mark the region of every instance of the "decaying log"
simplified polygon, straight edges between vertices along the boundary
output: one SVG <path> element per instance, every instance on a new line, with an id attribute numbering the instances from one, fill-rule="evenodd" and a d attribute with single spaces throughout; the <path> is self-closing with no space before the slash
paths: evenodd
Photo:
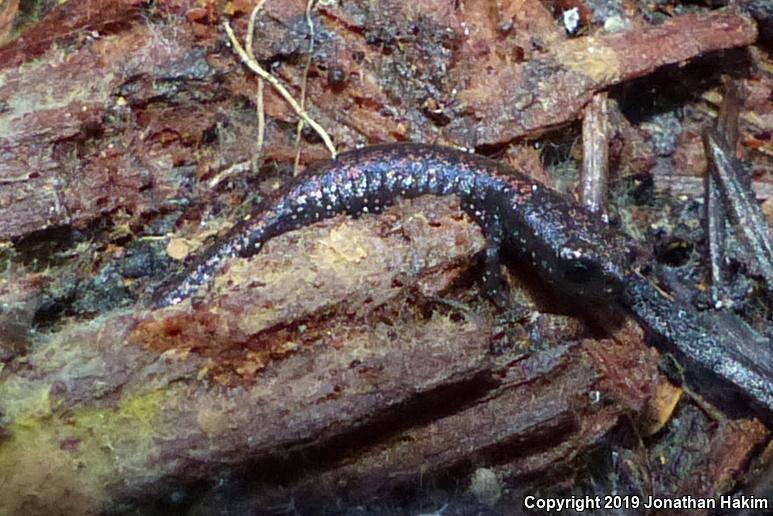
<path id="1" fill-rule="evenodd" d="M 48 332 L 33 328 L 50 275 L 25 271 L 0 285 L 0 514 L 94 514 L 164 500 L 196 483 L 254 468 L 280 465 L 281 479 L 265 473 L 241 500 L 253 510 L 296 495 L 309 502 L 374 496 L 422 479 L 485 464 L 509 482 L 570 469 L 580 455 L 603 443 L 613 428 L 635 421 L 661 382 L 656 356 L 635 332 L 602 338 L 579 319 L 551 314 L 526 288 L 513 293 L 520 306 L 500 321 L 477 298 L 469 279 L 485 239 L 451 199 L 420 200 L 395 206 L 379 217 L 339 218 L 277 238 L 252 260 L 232 259 L 200 298 L 153 313 L 136 306 L 99 314 L 93 319 L 58 320 Z M 72 275 L 116 258 L 126 238 L 160 239 L 170 233 L 200 241 L 226 223 L 216 220 L 240 203 L 275 187 L 276 179 L 243 175 L 255 156 L 254 82 L 226 45 L 220 26 L 225 13 L 243 35 L 251 2 L 201 2 L 86 1 L 65 3 L 0 51 L 0 241 L 36 241 L 53 228 L 94 229 L 73 258 L 87 263 Z M 747 17 L 728 11 L 678 16 L 660 26 L 631 27 L 623 33 L 566 40 L 541 2 L 499 2 L 495 5 L 437 1 L 322 4 L 314 14 L 316 42 L 308 88 L 308 110 L 345 149 L 359 143 L 407 139 L 467 146 L 493 146 L 536 135 L 574 120 L 591 97 L 609 86 L 709 52 L 752 43 L 756 29 Z M 258 24 L 255 52 L 296 95 L 300 91 L 306 42 L 305 0 L 269 2 Z M 285 170 L 294 156 L 295 116 L 273 92 L 266 91 L 267 139 L 262 149 L 265 171 Z M 722 487 L 722 475 L 737 469 L 767 435 L 760 424 L 743 421 L 716 448 L 729 454 L 700 492 L 713 497 Z M 301 158 L 307 163 L 327 156 L 313 137 L 304 136 Z M 118 239 L 98 223 L 121 225 Z"/>
<path id="2" fill-rule="evenodd" d="M 651 353 L 637 342 L 585 341 L 528 353 L 507 345 L 498 357 L 489 353 L 498 333 L 489 317 L 427 315 L 406 303 L 406 294 L 434 297 L 454 281 L 484 244 L 478 228 L 461 217 L 454 199 L 440 201 L 422 200 L 390 209 L 385 215 L 353 221 L 341 218 L 274 239 L 254 260 L 235 260 L 201 301 L 151 313 L 131 311 L 109 314 L 90 322 L 70 324 L 54 334 L 39 338 L 23 362 L 6 371 L 0 383 L 0 412 L 7 437 L 0 447 L 0 496 L 5 510 L 32 514 L 58 504 L 73 512 L 89 514 L 104 509 L 109 501 L 161 496 L 173 485 L 184 485 L 250 461 L 268 460 L 295 448 L 317 446 L 371 424 L 372 442 L 356 464 L 331 475 L 345 477 L 357 473 L 366 493 L 387 466 L 416 468 L 419 460 L 434 461 L 433 472 L 511 444 L 520 464 L 511 472 L 514 477 L 564 463 L 595 442 L 624 414 L 641 410 L 658 378 Z M 430 410 L 438 402 L 451 414 L 438 421 L 414 428 L 397 424 L 405 415 Z M 560 449 L 531 455 L 527 443 L 550 441 L 568 437 Z M 391 440 L 390 424 L 407 435 L 410 445 Z M 440 436 L 467 435 L 465 442 L 438 440 Z M 398 462 L 383 464 L 378 456 L 388 452 Z M 347 274 L 356 262 L 359 277 Z M 71 493 L 64 503 L 59 498 L 64 489 Z"/>
<path id="3" fill-rule="evenodd" d="M 553 47 L 548 57 L 513 66 L 498 66 L 488 74 L 480 70 L 470 77 L 471 83 L 458 95 L 468 116 L 456 118 L 444 131 L 452 141 L 463 142 L 470 146 L 498 143 L 522 136 L 541 132 L 574 119 L 597 91 L 616 83 L 645 75 L 664 65 L 678 63 L 710 51 L 747 45 L 756 40 L 756 28 L 751 20 L 728 13 L 714 13 L 710 15 L 676 17 L 660 26 L 634 30 L 612 35 L 574 39 Z M 486 120 L 485 124 L 479 125 L 478 120 Z M 499 92 L 495 98 L 491 91 Z"/>
<path id="4" fill-rule="evenodd" d="M 484 371 L 490 343 L 485 329 L 474 323 L 441 317 L 400 319 L 399 310 L 355 316 L 360 305 L 349 305 L 347 301 L 368 294 L 379 303 L 391 300 L 398 309 L 405 302 L 402 298 L 430 275 L 452 278 L 483 244 L 479 231 L 447 206 L 432 203 L 427 210 L 405 208 L 403 223 L 394 224 L 394 215 L 358 221 L 337 220 L 326 227 L 311 228 L 274 240 L 266 251 L 240 268 L 265 283 L 234 297 L 256 296 L 252 305 L 237 304 L 213 291 L 209 312 L 202 314 L 189 306 L 153 313 L 132 311 L 110 314 L 90 322 L 71 325 L 36 342 L 20 369 L 5 371 L 0 386 L 0 402 L 4 429 L 10 436 L 0 447 L 0 468 L 3 511 L 34 513 L 57 505 L 79 514 L 98 513 L 104 501 L 131 495 L 159 493 L 161 479 L 174 477 L 178 482 L 213 473 L 217 467 L 276 453 L 288 447 L 323 439 L 372 418 L 375 414 L 446 384 L 468 381 Z M 368 288 L 345 280 L 329 281 L 335 269 L 350 268 L 358 261 L 368 276 Z M 200 331 L 201 338 L 176 339 L 181 318 L 191 317 L 190 333 Z M 316 262 L 293 250 L 297 247 L 315 250 Z M 73 493 L 65 501 L 59 499 L 63 488 Z M 432 280 L 429 295 L 444 282 Z M 285 281 L 291 272 L 302 284 Z M 232 337 L 227 347 L 219 337 Z"/>
<path id="5" fill-rule="evenodd" d="M 652 367 L 651 356 L 634 342 L 592 341 L 587 340 L 562 345 L 533 355 L 520 357 L 490 370 L 499 383 L 468 408 L 394 434 L 376 446 L 339 458 L 339 464 L 325 471 L 306 472 L 294 483 L 279 489 L 271 488 L 255 497 L 255 506 L 266 503 L 266 498 L 277 504 L 293 496 L 301 507 L 332 503 L 335 499 L 376 499 L 380 496 L 388 496 L 396 486 L 419 483 L 422 476 L 429 478 L 453 468 L 469 468 L 469 464 L 508 464 L 498 468 L 499 478 L 510 481 L 543 474 L 601 443 L 604 435 L 617 424 L 622 415 L 641 411 L 644 402 L 651 394 L 656 373 Z M 624 389 L 618 389 L 619 371 L 630 370 Z"/>
<path id="6" fill-rule="evenodd" d="M 207 191 L 196 179 L 211 176 L 251 160 L 256 127 L 253 111 L 243 103 L 254 96 L 255 87 L 232 55 L 223 52 L 223 36 L 214 13 L 172 2 L 157 5 L 146 22 L 114 27 L 112 9 L 95 9 L 99 16 L 86 15 L 100 0 L 68 4 L 41 22 L 42 27 L 65 27 L 51 35 L 62 37 L 79 28 L 107 24 L 118 32 L 75 41 L 68 50 L 49 49 L 38 61 L 17 67 L 11 66 L 39 55 L 39 48 L 14 42 L 4 49 L 9 60 L 0 60 L 0 167 L 0 239 L 17 238 L 42 229 L 65 224 L 82 227 L 118 209 L 131 212 L 134 222 L 161 211 L 176 210 Z M 595 92 L 623 80 L 641 76 L 669 63 L 679 63 L 707 52 L 749 44 L 755 37 L 754 23 L 743 16 L 727 12 L 679 16 L 661 26 L 555 43 L 548 54 L 516 65 L 499 57 L 513 52 L 492 53 L 488 59 L 476 58 L 485 40 L 512 46 L 485 12 L 476 17 L 474 5 L 456 13 L 448 2 L 422 2 L 415 11 L 373 11 L 365 5 L 326 6 L 320 11 L 325 37 L 321 36 L 315 61 L 320 77 L 310 77 L 308 89 L 310 111 L 342 147 L 404 138 L 468 146 L 501 144 L 518 137 L 532 136 L 573 120 Z M 269 2 L 258 35 L 257 57 L 268 60 L 290 52 L 303 52 L 291 34 L 302 25 L 306 2 Z M 285 160 L 294 156 L 291 132 L 275 124 L 296 119 L 278 96 L 267 90 L 266 107 L 270 120 L 263 158 Z M 404 34 L 419 32 L 414 44 L 386 53 L 364 41 L 359 31 L 382 31 L 391 50 Z M 441 81 L 429 97 L 424 87 L 413 89 L 411 80 L 396 82 L 384 69 L 415 69 L 416 77 Z M 302 67 L 282 66 L 276 72 L 295 95 L 300 89 Z M 344 89 L 326 83 L 323 70 L 341 69 L 346 77 Z M 322 148 L 313 145 L 303 152 L 303 160 L 324 158 Z M 136 15 L 137 2 L 127 1 L 117 4 Z M 472 17 L 478 25 L 473 37 L 463 21 Z M 59 20 L 74 20 L 70 29 Z M 385 26 L 384 12 L 392 17 Z"/>

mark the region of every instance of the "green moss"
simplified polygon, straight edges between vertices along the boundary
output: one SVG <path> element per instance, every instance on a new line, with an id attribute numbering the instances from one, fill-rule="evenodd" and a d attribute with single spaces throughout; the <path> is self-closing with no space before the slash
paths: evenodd
<path id="1" fill-rule="evenodd" d="M 81 437 L 81 458 L 88 462 L 99 463 L 106 460 L 105 479 L 115 478 L 116 472 L 125 477 L 133 474 L 144 475 L 148 473 L 149 465 L 158 452 L 156 441 L 155 421 L 162 409 L 164 395 L 162 391 L 157 390 L 149 393 L 129 397 L 120 401 L 115 409 L 84 407 L 75 409 L 68 421 Z"/>
<path id="2" fill-rule="evenodd" d="M 33 418 L 22 418 L 8 427 L 12 436 L 0 445 L 0 515 L 26 514 L 24 515 L 97 514 L 107 498 L 103 482 L 89 474 L 89 469 L 83 467 L 64 447 L 55 427 L 45 420 Z"/>
<path id="3" fill-rule="evenodd" d="M 18 424 L 19 421 L 37 420 L 51 416 L 51 405 L 48 386 L 41 386 L 27 379 L 18 377 L 12 377 L 0 384 L 0 411 L 5 419 Z"/>
<path id="4" fill-rule="evenodd" d="M 0 399 L 6 395 L 2 406 L 10 420 L 5 429 L 11 436 L 0 444 L 0 514 L 94 514 L 100 512 L 109 498 L 110 486 L 117 482 L 131 482 L 133 477 L 141 478 L 152 474 L 151 467 L 158 453 L 156 425 L 164 404 L 165 394 L 159 390 L 126 397 L 115 407 L 80 406 L 60 414 L 52 414 L 47 389 L 31 389 L 21 396 L 22 385 L 11 387 L 6 383 L 1 385 Z"/>

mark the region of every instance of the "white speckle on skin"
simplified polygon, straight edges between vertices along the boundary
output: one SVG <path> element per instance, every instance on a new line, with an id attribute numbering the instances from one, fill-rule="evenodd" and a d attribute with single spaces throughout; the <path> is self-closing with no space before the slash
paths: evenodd
<path id="1" fill-rule="evenodd" d="M 583 253 L 579 250 L 566 247 L 562 247 L 559 253 L 559 257 L 566 259 L 570 259 L 572 258 L 577 259 L 583 256 Z"/>

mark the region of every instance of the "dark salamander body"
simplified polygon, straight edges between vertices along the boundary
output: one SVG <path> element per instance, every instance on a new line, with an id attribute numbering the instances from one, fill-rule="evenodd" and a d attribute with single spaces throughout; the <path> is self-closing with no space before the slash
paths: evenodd
<path id="1" fill-rule="evenodd" d="M 458 195 L 465 211 L 483 228 L 489 243 L 486 255 L 485 287 L 492 298 L 501 300 L 499 269 L 499 252 L 504 248 L 535 267 L 543 279 L 564 293 L 589 299 L 616 297 L 626 274 L 630 246 L 626 240 L 588 212 L 540 183 L 486 158 L 443 147 L 417 144 L 391 144 L 369 147 L 339 155 L 336 159 L 311 168 L 295 184 L 278 194 L 265 210 L 237 224 L 224 239 L 195 260 L 181 277 L 173 279 L 154 299 L 157 307 L 175 304 L 188 297 L 209 280 L 225 258 L 235 256 L 248 257 L 256 253 L 266 241 L 282 233 L 343 213 L 353 215 L 379 212 L 399 198 L 412 198 L 422 195 Z"/>
<path id="2" fill-rule="evenodd" d="M 464 210 L 484 229 L 488 242 L 485 258 L 484 286 L 494 301 L 504 302 L 499 256 L 502 249 L 531 264 L 545 282 L 576 302 L 601 301 L 625 305 L 657 339 L 661 351 L 675 355 L 698 380 L 711 379 L 714 386 L 708 394 L 742 396 L 773 420 L 773 352 L 762 347 L 749 347 L 745 340 L 716 328 L 707 314 L 696 312 L 686 304 L 677 304 L 632 270 L 635 248 L 629 240 L 575 203 L 527 177 L 486 158 L 446 148 L 416 144 L 393 144 L 365 148 L 340 155 L 337 159 L 310 168 L 298 181 L 277 194 L 265 209 L 236 224 L 225 237 L 195 259 L 182 275 L 171 279 L 155 295 L 154 306 L 161 307 L 180 303 L 209 281 L 226 257 L 248 257 L 258 252 L 265 242 L 282 233 L 343 213 L 354 215 L 378 212 L 401 197 L 411 198 L 426 194 L 459 196 Z M 726 405 L 735 403 L 735 398 L 720 400 Z"/>

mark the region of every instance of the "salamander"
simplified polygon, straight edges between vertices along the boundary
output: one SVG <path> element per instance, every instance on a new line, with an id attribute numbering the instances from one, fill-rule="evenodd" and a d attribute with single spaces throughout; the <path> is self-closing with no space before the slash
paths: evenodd
<path id="1" fill-rule="evenodd" d="M 225 237 L 202 254 L 179 277 L 174 278 L 159 290 L 154 303 L 156 307 L 177 304 L 208 282 L 226 257 L 248 257 L 256 253 L 266 241 L 280 234 L 342 213 L 352 215 L 377 213 L 400 198 L 412 198 L 423 195 L 457 195 L 469 216 L 482 227 L 488 243 L 484 258 L 484 288 L 491 298 L 501 304 L 504 296 L 500 274 L 500 254 L 503 249 L 533 266 L 544 280 L 565 294 L 589 299 L 614 298 L 620 291 L 627 275 L 632 247 L 627 239 L 581 207 L 529 177 L 484 157 L 444 147 L 420 144 L 389 144 L 368 147 L 341 154 L 336 159 L 310 167 L 297 181 L 275 195 L 263 210 L 236 224 Z"/>
<path id="2" fill-rule="evenodd" d="M 487 240 L 484 262 L 483 284 L 490 297 L 500 305 L 506 302 L 500 264 L 502 250 L 531 265 L 545 282 L 577 304 L 602 303 L 624 305 L 659 341 L 662 352 L 673 353 L 702 379 L 709 378 L 721 382 L 712 391 L 721 395 L 729 392 L 741 395 L 773 419 L 773 363 L 756 361 L 744 339 L 716 329 L 708 316 L 670 299 L 632 269 L 640 250 L 631 240 L 571 200 L 523 174 L 487 158 L 447 148 L 420 144 L 389 144 L 363 148 L 339 155 L 336 159 L 310 167 L 299 179 L 274 195 L 261 210 L 238 222 L 225 236 L 192 261 L 182 274 L 166 282 L 156 293 L 152 303 L 158 308 L 180 303 L 208 282 L 226 258 L 253 256 L 270 238 L 339 214 L 359 215 L 379 212 L 400 198 L 412 198 L 424 195 L 457 195 L 465 212 L 482 227 Z"/>

